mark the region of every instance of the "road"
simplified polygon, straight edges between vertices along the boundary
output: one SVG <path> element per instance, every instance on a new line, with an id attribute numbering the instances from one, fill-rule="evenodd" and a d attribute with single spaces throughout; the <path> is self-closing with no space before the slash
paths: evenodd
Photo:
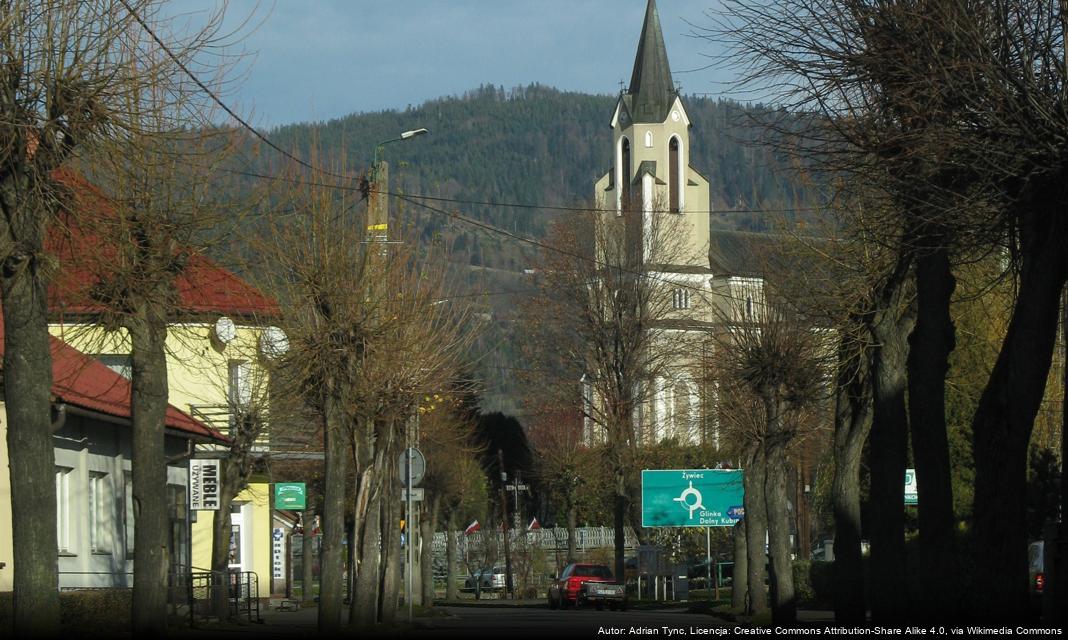
<path id="1" fill-rule="evenodd" d="M 476 605 L 460 606 L 436 606 L 432 615 L 418 616 L 411 627 L 401 623 L 394 630 L 379 629 L 369 635 L 387 635 L 391 637 L 441 638 L 462 637 L 478 640 L 525 638 L 538 638 L 542 640 L 560 640 L 571 637 L 598 637 L 608 635 L 713 635 L 716 628 L 734 627 L 709 615 L 688 613 L 685 607 L 618 611 L 588 609 L 574 610 L 552 610 L 529 601 L 519 604 L 488 601 Z M 262 610 L 263 618 L 260 624 L 238 621 L 203 625 L 193 630 L 178 631 L 172 635 L 177 638 L 227 637 L 236 640 L 278 638 L 288 639 L 318 637 L 316 628 L 317 610 L 313 607 L 293 612 L 280 612 L 270 608 Z M 404 620 L 403 608 L 398 621 Z"/>
<path id="2" fill-rule="evenodd" d="M 547 608 L 488 606 L 484 607 L 442 607 L 446 615 L 419 620 L 418 628 L 410 634 L 414 637 L 454 637 L 491 638 L 536 637 L 553 640 L 563 637 L 591 637 L 618 634 L 625 635 L 641 634 L 667 636 L 674 635 L 662 628 L 679 629 L 692 636 L 691 627 L 695 631 L 723 627 L 725 623 L 707 615 L 688 613 L 684 608 L 672 609 L 613 611 L 597 611 L 593 609 L 569 610 L 551 610 Z"/>

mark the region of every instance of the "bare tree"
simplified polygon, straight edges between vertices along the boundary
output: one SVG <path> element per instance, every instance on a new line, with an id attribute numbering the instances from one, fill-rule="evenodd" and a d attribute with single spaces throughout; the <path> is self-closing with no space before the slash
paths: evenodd
<path id="1" fill-rule="evenodd" d="M 801 410 L 819 404 L 823 397 L 822 381 L 825 373 L 827 349 L 819 329 L 813 326 L 799 311 L 779 302 L 761 305 L 739 323 L 735 313 L 723 318 L 725 329 L 717 335 L 717 348 L 713 357 L 723 385 L 735 387 L 738 393 L 748 393 L 758 404 L 761 420 L 751 437 L 756 445 L 749 445 L 750 470 L 763 469 L 763 486 L 749 486 L 763 502 L 767 518 L 772 614 L 776 622 L 796 621 L 796 595 L 794 591 L 787 493 L 787 451 L 802 433 Z M 750 578 L 750 593 L 763 586 Z M 748 543 L 763 547 L 749 535 Z"/>
<path id="2" fill-rule="evenodd" d="M 192 62 L 218 35 L 218 15 L 183 37 L 172 37 L 158 13 L 159 3 L 152 0 L 57 2 L 6 2 L 0 22 L 0 82 L 4 86 L 0 106 L 3 145 L 0 154 L 0 258 L 3 262 L 2 299 L 5 312 L 5 388 L 14 508 L 21 515 L 14 524 L 15 626 L 18 633 L 51 635 L 59 618 L 55 556 L 55 497 L 51 492 L 52 452 L 49 431 L 50 368 L 47 337 L 46 289 L 53 263 L 43 249 L 46 229 L 52 224 L 60 202 L 52 173 L 75 157 L 100 151 L 100 143 L 145 132 L 138 106 L 144 92 L 154 90 L 184 94 L 173 58 L 145 55 L 159 49 L 147 36 L 138 19 L 152 21 L 177 58 Z M 147 623 L 140 613 L 134 613 L 142 628 L 158 629 L 160 622 Z M 159 607 L 144 609 L 152 616 Z"/>
<path id="3" fill-rule="evenodd" d="M 924 498 L 919 502 L 923 598 L 914 604 L 933 616 L 958 605 L 944 579 L 952 575 L 956 552 L 945 430 L 944 397 L 948 355 L 956 344 L 948 307 L 955 288 L 953 264 L 1008 247 L 1016 259 L 1019 294 L 1002 350 L 973 420 L 976 465 L 975 562 L 980 577 L 971 605 L 978 616 L 1024 612 L 1024 532 L 1013 525 L 1025 476 L 1027 445 L 1049 368 L 1058 315 L 1058 299 L 1068 273 L 1062 248 L 1068 229 L 1052 207 L 1064 194 L 1063 131 L 1065 118 L 1064 3 L 1041 0 L 998 2 L 857 2 L 830 0 L 800 0 L 773 5 L 734 2 L 724 33 L 735 39 L 754 80 L 767 87 L 770 80 L 784 105 L 818 114 L 804 136 L 806 156 L 852 178 L 843 184 L 877 186 L 892 205 L 893 223 L 869 238 L 897 246 L 904 269 L 892 268 L 888 281 L 914 282 L 917 303 L 909 350 L 901 354 L 909 377 L 901 379 L 915 401 L 906 408 Z M 887 448 L 895 457 L 902 446 Z"/>
<path id="4" fill-rule="evenodd" d="M 324 527 L 319 622 L 321 632 L 340 629 L 342 572 L 341 543 L 346 503 L 352 502 L 356 580 L 349 609 L 351 626 L 365 627 L 394 621 L 399 591 L 399 501 L 397 460 L 407 438 L 413 443 L 418 398 L 441 388 L 456 370 L 465 344 L 467 324 L 464 307 L 440 303 L 449 297 L 437 247 L 421 247 L 413 241 L 398 245 L 380 245 L 365 238 L 366 219 L 348 192 L 299 177 L 290 203 L 296 215 L 278 218 L 263 252 L 277 277 L 272 285 L 287 305 L 283 321 L 292 345 L 284 363 L 296 394 L 319 414 L 324 426 L 325 474 Z M 355 491 L 348 492 L 347 469 L 351 469 Z"/>
<path id="5" fill-rule="evenodd" d="M 576 562 L 576 530 L 578 518 L 579 494 L 582 490 L 583 478 L 589 471 L 585 464 L 589 459 L 587 455 L 588 448 L 582 437 L 582 413 L 574 409 L 550 409 L 543 411 L 530 421 L 527 432 L 536 456 L 536 476 L 544 489 L 549 491 L 553 497 L 553 503 L 558 504 L 565 518 L 567 534 L 567 547 L 566 562 Z"/>
<path id="6" fill-rule="evenodd" d="M 671 327 L 690 326 L 689 312 L 673 309 L 672 282 L 656 273 L 660 267 L 683 262 L 678 215 L 673 217 L 654 205 L 653 212 L 647 215 L 633 202 L 618 215 L 595 211 L 577 213 L 553 225 L 543 260 L 541 292 L 532 302 L 544 320 L 534 326 L 568 328 L 575 336 L 564 344 L 552 347 L 570 371 L 584 372 L 590 393 L 582 409 L 594 430 L 593 439 L 604 442 L 607 464 L 612 474 L 615 575 L 624 575 L 624 528 L 630 517 L 637 485 L 630 460 L 632 452 L 643 438 L 654 439 L 641 423 L 639 409 L 648 399 L 653 380 L 665 374 L 668 367 L 679 364 L 678 355 L 686 350 L 683 342 L 664 333 Z M 575 391 L 579 391 L 580 380 L 575 380 Z M 694 291 L 695 303 L 701 292 Z"/>

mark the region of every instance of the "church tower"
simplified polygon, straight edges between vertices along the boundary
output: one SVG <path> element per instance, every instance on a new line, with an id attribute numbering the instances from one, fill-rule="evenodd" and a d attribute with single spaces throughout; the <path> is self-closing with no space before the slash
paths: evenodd
<path id="1" fill-rule="evenodd" d="M 613 167 L 595 185 L 595 201 L 602 210 L 614 210 L 621 215 L 625 206 L 641 207 L 647 226 L 652 216 L 661 215 L 681 216 L 672 227 L 680 237 L 671 241 L 678 242 L 676 265 L 689 271 L 695 268 L 708 268 L 709 224 L 709 181 L 689 165 L 691 124 L 681 97 L 673 82 L 655 0 L 649 0 L 635 58 L 629 88 L 620 94 L 610 122 L 613 135 Z"/>
<path id="2" fill-rule="evenodd" d="M 670 341 L 671 360 L 641 384 L 643 400 L 635 413 L 635 425 L 639 441 L 653 443 L 670 437 L 681 443 L 718 442 L 707 428 L 699 386 L 693 375 L 714 313 L 710 303 L 713 277 L 709 259 L 709 181 L 690 166 L 691 124 L 683 101 L 674 84 L 655 0 L 648 1 L 628 89 L 621 91 L 610 121 L 612 133 L 612 169 L 595 184 L 595 197 L 601 225 L 621 224 L 627 236 L 626 251 L 634 251 L 643 272 L 651 277 L 660 296 L 655 341 Z M 589 383 L 585 383 L 584 396 L 591 403 Z"/>

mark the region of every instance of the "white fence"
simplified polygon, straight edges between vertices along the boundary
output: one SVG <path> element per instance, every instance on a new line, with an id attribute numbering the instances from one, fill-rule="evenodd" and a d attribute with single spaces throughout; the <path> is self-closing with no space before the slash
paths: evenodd
<path id="1" fill-rule="evenodd" d="M 541 528 L 533 530 L 508 530 L 510 545 L 521 544 L 548 550 L 567 550 L 567 528 Z M 597 548 L 610 548 L 614 546 L 614 529 L 607 527 L 581 527 L 575 529 L 576 550 L 580 552 Z M 463 531 L 456 531 L 458 544 L 474 548 L 497 545 L 503 547 L 503 535 L 501 531 L 480 531 L 465 535 Z M 436 532 L 433 541 L 434 552 L 444 554 L 446 545 L 446 532 Z M 628 526 L 624 531 L 624 546 L 628 549 L 637 549 L 637 539 L 632 529 Z"/>

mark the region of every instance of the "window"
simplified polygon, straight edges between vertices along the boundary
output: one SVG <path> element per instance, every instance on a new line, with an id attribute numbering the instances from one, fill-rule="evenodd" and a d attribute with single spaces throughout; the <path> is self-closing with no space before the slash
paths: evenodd
<path id="1" fill-rule="evenodd" d="M 130 472 L 125 472 L 124 477 L 125 511 L 124 518 L 125 529 L 126 551 L 128 556 L 132 556 L 134 552 L 135 534 L 135 513 L 132 486 L 132 476 Z"/>
<path id="2" fill-rule="evenodd" d="M 680 168 L 681 164 L 681 149 L 678 137 L 672 137 L 669 146 L 669 200 L 670 212 L 677 213 L 681 212 L 681 198 L 680 200 L 681 186 Z"/>
<path id="3" fill-rule="evenodd" d="M 250 374 L 251 374 L 251 363 L 239 360 L 233 360 L 229 362 L 229 371 L 228 398 L 232 408 L 240 408 L 247 407 L 251 402 L 252 398 Z"/>
<path id="4" fill-rule="evenodd" d="M 69 509 L 71 468 L 57 466 L 55 469 L 56 499 L 57 548 L 60 553 L 66 553 L 70 552 Z"/>
<path id="5" fill-rule="evenodd" d="M 89 502 L 88 507 L 89 517 L 90 551 L 95 553 L 110 552 L 111 508 L 111 493 L 108 473 L 90 472 L 89 479 Z"/>
<path id="6" fill-rule="evenodd" d="M 622 141 L 621 155 L 622 157 L 621 165 L 622 169 L 621 186 L 621 190 L 623 205 L 626 209 L 630 207 L 632 174 L 631 161 L 631 152 L 629 140 L 625 138 Z"/>
<path id="7" fill-rule="evenodd" d="M 99 354 L 94 357 L 114 372 L 122 376 L 127 379 L 132 379 L 132 363 L 130 354 Z"/>
<path id="8" fill-rule="evenodd" d="M 241 562 L 241 524 L 232 524 L 229 547 L 229 566 L 240 566 Z"/>
<path id="9" fill-rule="evenodd" d="M 673 309 L 688 309 L 690 306 L 690 292 L 686 289 L 674 289 L 672 292 L 672 303 Z"/>
<path id="10" fill-rule="evenodd" d="M 749 295 L 746 300 L 745 311 L 746 315 L 746 319 L 752 319 L 753 315 L 753 300 L 751 295 Z"/>
<path id="11" fill-rule="evenodd" d="M 244 415 L 252 400 L 251 384 L 250 377 L 252 364 L 246 361 L 233 360 L 229 362 L 228 407 L 230 435 L 235 436 L 238 425 L 236 420 L 239 415 Z"/>
<path id="12" fill-rule="evenodd" d="M 645 148 L 652 148 L 653 144 L 653 135 L 651 131 L 647 131 L 645 134 Z"/>

